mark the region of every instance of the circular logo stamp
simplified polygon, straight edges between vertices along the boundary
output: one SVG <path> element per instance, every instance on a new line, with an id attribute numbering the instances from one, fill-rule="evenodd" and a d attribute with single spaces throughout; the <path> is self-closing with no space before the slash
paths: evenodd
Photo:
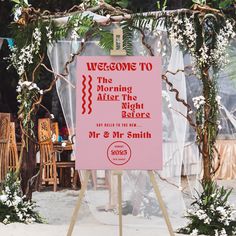
<path id="1" fill-rule="evenodd" d="M 122 141 L 116 141 L 109 145 L 109 146 L 107 150 L 107 156 L 110 162 L 114 164 L 114 165 L 118 165 L 118 166 L 126 164 L 130 160 L 131 156 L 131 149 L 128 144 Z"/>

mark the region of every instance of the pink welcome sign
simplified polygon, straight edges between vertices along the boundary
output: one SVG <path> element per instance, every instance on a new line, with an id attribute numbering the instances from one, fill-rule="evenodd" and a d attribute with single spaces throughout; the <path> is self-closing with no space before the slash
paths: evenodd
<path id="1" fill-rule="evenodd" d="M 162 105 L 161 92 L 161 62 L 160 57 L 122 57 L 100 56 L 102 57 L 79 56 L 77 59 L 77 80 L 76 103 L 77 110 L 76 117 L 76 152 L 77 156 L 76 165 L 78 169 L 121 169 L 150 170 L 161 169 L 162 165 L 162 123 L 161 119 L 162 115 L 161 110 Z"/>

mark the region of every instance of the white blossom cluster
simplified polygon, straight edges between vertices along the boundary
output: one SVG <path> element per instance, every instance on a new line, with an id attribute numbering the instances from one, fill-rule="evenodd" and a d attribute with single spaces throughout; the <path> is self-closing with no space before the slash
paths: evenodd
<path id="1" fill-rule="evenodd" d="M 52 37 L 53 33 L 51 27 L 49 26 L 47 26 L 45 27 L 47 31 L 46 35 L 48 39 L 50 45 L 52 42 Z"/>
<path id="2" fill-rule="evenodd" d="M 26 46 L 22 47 L 20 50 L 15 47 L 14 46 L 10 48 L 11 54 L 9 58 L 11 65 L 13 65 L 17 71 L 18 75 L 21 76 L 25 73 L 25 70 L 28 65 L 33 64 L 33 62 L 34 56 L 38 54 L 39 52 L 40 47 L 41 43 L 41 33 L 39 29 L 40 28 L 35 28 L 33 32 L 33 39 L 31 43 Z"/>
<path id="3" fill-rule="evenodd" d="M 36 92 L 36 94 L 40 94 L 41 95 L 43 94 L 43 90 L 38 87 L 36 83 L 29 81 L 25 81 L 19 80 L 18 85 L 16 88 L 16 90 L 20 95 L 21 93 L 26 91 L 27 93 L 31 91 Z M 23 101 L 21 99 L 20 97 L 22 96 L 18 97 L 18 101 L 19 103 Z"/>
<path id="4" fill-rule="evenodd" d="M 195 50 L 195 44 L 197 36 L 197 35 L 194 28 L 193 23 L 193 16 L 189 17 L 191 18 L 185 18 L 185 27 L 184 34 L 187 35 L 188 35 L 187 40 L 188 46 L 191 54 L 194 54 Z"/>
<path id="5" fill-rule="evenodd" d="M 200 96 L 192 98 L 193 104 L 194 102 L 194 106 L 197 110 L 198 109 L 203 105 L 206 103 L 204 96 Z"/>
<path id="6" fill-rule="evenodd" d="M 17 181 L 10 186 L 5 186 L 4 190 L 1 192 L 0 199 L 0 205 L 7 207 L 9 210 L 8 214 L 5 215 L 5 218 L 2 223 L 6 224 L 11 223 L 11 215 L 13 214 L 15 215 L 14 219 L 17 215 L 19 222 L 30 223 L 32 223 L 36 221 L 35 217 L 33 217 L 30 213 L 34 208 L 35 207 L 33 203 L 29 201 L 24 201 L 25 197 L 20 197 L 20 192 L 18 188 L 21 182 Z M 7 178 L 9 178 L 9 175 L 7 175 Z"/>
<path id="7" fill-rule="evenodd" d="M 172 23 L 170 28 L 169 29 L 170 35 L 170 39 L 174 41 L 177 44 L 183 46 L 183 37 L 181 32 L 180 31 L 180 26 L 181 28 L 183 23 L 182 19 L 179 18 L 179 16 L 176 16 L 172 18 Z"/>
<path id="8" fill-rule="evenodd" d="M 17 88 L 17 92 L 19 93 L 23 90 L 21 89 L 27 88 L 29 90 L 35 90 L 33 89 L 37 90 L 40 94 L 43 94 L 43 90 L 40 89 L 37 85 L 37 84 L 30 81 L 25 81 L 19 80 Z"/>
<path id="9" fill-rule="evenodd" d="M 226 22 L 225 26 L 221 29 L 220 30 L 216 40 L 216 49 L 212 50 L 211 54 L 212 60 L 213 60 L 215 64 L 217 64 L 221 67 L 229 63 L 228 56 L 229 56 L 227 52 L 226 53 L 226 48 L 227 48 L 229 44 L 229 40 L 235 37 L 235 32 L 233 31 L 233 27 L 232 23 L 228 20 L 226 20 Z"/>
<path id="10" fill-rule="evenodd" d="M 195 55 L 196 60 L 197 58 L 197 63 L 201 66 L 202 66 L 209 63 L 210 62 L 209 59 L 210 59 L 208 55 L 209 48 L 207 47 L 205 43 L 204 43 L 200 49 L 199 48 L 200 56 Z"/>
<path id="11" fill-rule="evenodd" d="M 215 230 L 215 236 L 228 236 L 224 228 L 221 230 Z"/>
<path id="12" fill-rule="evenodd" d="M 188 209 L 187 212 L 188 214 L 197 216 L 199 220 L 203 220 L 204 224 L 209 224 L 211 223 L 211 219 L 210 218 L 204 210 L 200 209 L 197 210 L 193 209 Z"/>
<path id="13" fill-rule="evenodd" d="M 234 209 L 234 206 L 232 205 L 225 205 L 228 207 L 219 206 L 214 210 L 212 210 L 220 214 L 219 221 L 221 222 L 225 225 L 228 226 L 230 222 L 231 221 L 235 219 L 235 213 L 236 213 Z"/>
<path id="14" fill-rule="evenodd" d="M 195 229 L 191 232 L 190 236 L 197 236 L 198 235 L 198 231 L 199 230 Z"/>
<path id="15" fill-rule="evenodd" d="M 224 67 L 228 62 L 228 55 L 226 51 L 230 40 L 235 37 L 235 32 L 233 31 L 233 27 L 232 23 L 228 20 L 226 20 L 225 26 L 221 29 L 217 35 L 216 40 L 215 49 L 210 50 L 206 44 L 204 43 L 198 51 L 198 53 L 195 51 L 196 47 L 196 43 L 197 35 L 195 31 L 194 26 L 193 16 L 189 17 L 186 16 L 183 21 L 179 16 L 173 16 L 171 19 L 172 23 L 169 29 L 170 35 L 170 39 L 180 46 L 185 47 L 186 45 L 195 62 L 198 66 L 202 66 L 212 64 L 220 68 Z"/>
<path id="16" fill-rule="evenodd" d="M 40 47 L 41 43 L 41 39 L 42 35 L 39 28 L 35 28 L 33 33 L 33 37 L 35 42 L 34 43 L 35 54 L 38 54 L 39 52 Z"/>
<path id="17" fill-rule="evenodd" d="M 194 28 L 193 16 L 187 17 L 184 18 L 184 20 L 179 17 L 181 16 L 175 16 L 171 18 L 172 23 L 169 29 L 170 35 L 170 39 L 174 41 L 177 44 L 183 47 L 185 44 L 183 35 L 185 35 L 187 39 L 187 43 L 190 50 L 190 53 L 193 54 L 195 50 L 195 44 L 197 36 L 197 35 Z"/>
<path id="18" fill-rule="evenodd" d="M 16 69 L 19 76 L 22 76 L 25 72 L 25 68 L 27 64 L 29 65 L 33 63 L 33 55 L 34 49 L 31 44 L 30 45 L 23 47 L 19 52 L 17 48 L 14 46 L 10 48 L 11 54 L 9 58 L 11 63 L 15 68 Z"/>
<path id="19" fill-rule="evenodd" d="M 217 206 L 217 207 L 213 205 L 210 206 L 211 213 L 211 217 L 213 215 L 217 216 L 217 220 L 222 223 L 226 226 L 229 226 L 230 222 L 236 219 L 236 212 L 234 209 L 234 205 L 230 205 L 227 203 L 223 206 Z M 211 225 L 211 224 L 214 219 L 211 219 L 208 215 L 206 211 L 202 209 L 192 209 L 192 208 L 187 210 L 187 216 L 195 216 L 205 224 Z M 215 236 L 227 236 L 227 234 L 224 228 L 220 229 L 222 230 L 215 230 Z M 196 229 L 194 229 L 190 235 L 194 236 L 197 235 L 198 235 L 198 230 Z"/>

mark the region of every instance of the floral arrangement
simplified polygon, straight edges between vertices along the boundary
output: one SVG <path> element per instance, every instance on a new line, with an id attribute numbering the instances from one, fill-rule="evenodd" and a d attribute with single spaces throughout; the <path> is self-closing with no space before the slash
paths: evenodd
<path id="1" fill-rule="evenodd" d="M 200 36 L 197 31 L 199 31 L 198 24 L 201 22 L 196 22 L 200 19 L 196 19 L 194 14 L 189 15 L 181 15 L 171 16 L 169 19 L 169 30 L 170 39 L 172 40 L 181 47 L 189 52 L 193 58 L 195 62 L 195 68 L 199 73 L 201 68 L 211 65 L 214 69 L 218 70 L 224 67 L 228 62 L 228 55 L 226 51 L 227 48 L 231 39 L 235 37 L 234 21 L 230 19 L 218 19 L 210 14 L 206 15 L 205 19 L 203 19 L 203 36 Z M 222 24 L 221 28 L 215 32 L 214 40 L 210 43 L 207 41 L 208 33 L 211 33 L 211 30 L 216 30 L 213 24 L 216 24 L 217 21 Z M 203 42 L 199 44 L 198 40 Z M 204 24 L 209 24 L 209 26 L 207 25 L 204 26 Z"/>
<path id="2" fill-rule="evenodd" d="M 22 115 L 23 124 L 22 122 L 23 127 L 28 131 L 28 133 L 32 136 L 34 136 L 34 133 L 32 128 L 34 127 L 33 121 L 31 120 L 29 120 L 28 114 L 29 114 L 32 107 L 33 102 L 36 102 L 43 93 L 43 90 L 38 87 L 36 83 L 29 81 L 25 81 L 19 80 L 16 90 L 18 93 L 17 100 L 20 105 L 19 110 Z M 28 123 L 29 121 L 30 123 L 30 124 Z"/>
<path id="3" fill-rule="evenodd" d="M 8 224 L 14 222 L 19 222 L 26 223 L 26 224 L 35 222 L 40 223 L 44 222 L 43 221 L 42 219 L 39 215 L 35 210 L 35 203 L 31 201 L 26 201 L 24 196 L 22 196 L 20 184 L 20 182 L 17 178 L 15 174 L 11 172 L 7 174 L 5 182 L 2 189 L 0 193 L 0 221 L 4 224 Z"/>
<path id="4" fill-rule="evenodd" d="M 203 234 L 206 235 L 219 236 L 236 235 L 236 212 L 234 206 L 228 203 L 228 198 L 232 190 L 227 190 L 222 187 L 217 186 L 215 182 L 202 183 L 203 190 L 202 193 L 198 195 L 195 202 L 192 203 L 192 207 L 187 210 L 186 218 L 188 218 L 189 222 L 187 226 L 179 230 L 179 232 L 189 234 L 194 236 Z"/>

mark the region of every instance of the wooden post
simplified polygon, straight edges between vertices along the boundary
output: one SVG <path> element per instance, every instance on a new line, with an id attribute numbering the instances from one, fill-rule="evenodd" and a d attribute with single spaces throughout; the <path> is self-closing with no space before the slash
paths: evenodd
<path id="1" fill-rule="evenodd" d="M 77 216 L 78 218 L 78 213 L 82 203 L 82 200 L 84 196 L 85 191 L 86 191 L 90 175 L 91 171 L 87 170 L 86 171 L 85 178 L 80 191 L 79 196 L 77 201 L 76 206 L 73 213 L 69 228 L 67 235 L 67 236 L 71 236 L 73 232 L 74 226 L 76 222 Z"/>
<path id="2" fill-rule="evenodd" d="M 113 174 L 117 175 L 118 181 L 118 205 L 119 221 L 119 236 L 123 236 L 123 229 L 122 214 L 122 172 L 120 171 L 118 171 Z"/>
<path id="3" fill-rule="evenodd" d="M 162 211 L 162 213 L 164 217 L 165 221 L 167 225 L 170 236 L 174 236 L 174 232 L 169 218 L 168 213 L 166 209 L 165 205 L 160 192 L 157 182 L 155 178 L 155 176 L 153 172 L 153 170 L 149 170 L 151 171 L 148 171 L 150 178 L 152 184 L 157 197 L 157 199 L 159 203 L 160 207 Z"/>

